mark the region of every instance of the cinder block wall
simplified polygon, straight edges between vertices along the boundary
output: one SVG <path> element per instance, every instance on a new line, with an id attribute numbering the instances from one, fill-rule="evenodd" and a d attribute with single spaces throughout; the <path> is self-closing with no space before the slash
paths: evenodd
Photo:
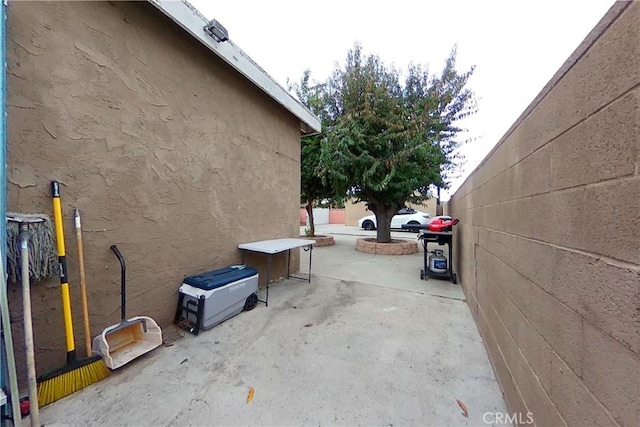
<path id="1" fill-rule="evenodd" d="M 532 413 L 536 425 L 640 425 L 640 175 L 639 171 L 640 27 L 640 2 L 617 2 L 448 203 L 449 214 L 461 218 L 455 237 L 459 274 L 470 307 L 478 325 L 511 412 Z"/>

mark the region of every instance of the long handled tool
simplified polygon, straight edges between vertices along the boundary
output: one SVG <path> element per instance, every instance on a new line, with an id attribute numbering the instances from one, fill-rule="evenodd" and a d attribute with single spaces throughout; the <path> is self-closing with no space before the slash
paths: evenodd
<path id="1" fill-rule="evenodd" d="M 10 317 L 8 305 L 6 279 L 4 263 L 0 261 L 0 309 L 2 324 L 2 333 L 8 373 L 13 422 L 14 426 L 21 426 L 21 417 L 18 385 L 14 354 L 12 333 L 10 321 Z"/>
<path id="2" fill-rule="evenodd" d="M 100 335 L 94 338 L 93 345 L 94 351 L 102 355 L 107 366 L 112 369 L 116 369 L 130 362 L 136 358 L 156 348 L 162 344 L 162 331 L 158 324 L 151 318 L 147 316 L 138 316 L 126 319 L 126 265 L 123 257 L 116 245 L 112 245 L 110 248 L 116 256 L 121 266 L 121 322 L 106 328 Z"/>
<path id="3" fill-rule="evenodd" d="M 8 278 L 12 283 L 22 283 L 23 324 L 29 400 L 30 423 L 32 427 L 40 427 L 37 393 L 37 386 L 31 300 L 31 282 L 36 282 L 52 275 L 55 270 L 55 245 L 53 241 L 53 229 L 50 217 L 44 214 L 29 214 L 7 213 L 7 252 Z"/>
<path id="4" fill-rule="evenodd" d="M 66 340 L 67 360 L 66 365 L 51 372 L 45 374 L 38 379 L 38 401 L 42 407 L 71 394 L 108 376 L 110 373 L 98 355 L 79 360 L 76 353 L 73 330 L 65 248 L 59 183 L 53 180 L 51 184 L 57 247 L 59 260 L 59 270 Z"/>
<path id="5" fill-rule="evenodd" d="M 80 284 L 82 304 L 84 330 L 86 354 L 89 357 L 92 353 L 91 335 L 89 321 L 88 305 L 86 287 L 86 281 L 84 265 L 84 256 L 82 235 L 81 226 L 81 219 L 79 210 L 75 209 L 74 213 L 77 243 Z"/>
<path id="6" fill-rule="evenodd" d="M 28 244 L 30 237 L 29 222 L 23 222 L 20 224 L 21 262 L 21 273 L 23 304 L 23 316 L 27 370 L 29 401 L 30 423 L 31 427 L 40 427 L 39 408 L 37 398 L 37 387 L 35 361 L 35 355 L 33 335 L 29 273 L 29 248 Z"/>

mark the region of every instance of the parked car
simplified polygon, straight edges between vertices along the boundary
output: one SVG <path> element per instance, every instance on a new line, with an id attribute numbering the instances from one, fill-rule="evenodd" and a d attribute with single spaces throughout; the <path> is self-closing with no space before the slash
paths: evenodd
<path id="1" fill-rule="evenodd" d="M 419 224 L 426 225 L 430 220 L 430 214 L 425 212 L 417 211 L 411 208 L 402 208 L 396 215 L 392 217 L 391 224 L 391 229 L 402 229 L 403 224 Z M 358 226 L 366 230 L 374 230 L 377 228 L 377 224 L 375 215 L 370 215 L 359 219 Z M 411 229 L 408 231 L 419 231 L 416 229 Z"/>

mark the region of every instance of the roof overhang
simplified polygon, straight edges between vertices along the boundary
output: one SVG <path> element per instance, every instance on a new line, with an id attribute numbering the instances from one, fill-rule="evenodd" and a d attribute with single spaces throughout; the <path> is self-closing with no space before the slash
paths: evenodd
<path id="1" fill-rule="evenodd" d="M 238 47 L 230 40 L 218 43 L 204 31 L 204 27 L 209 21 L 196 9 L 184 0 L 147 0 L 153 5 L 205 46 L 255 85 L 300 120 L 301 135 L 306 136 L 317 134 L 321 132 L 321 122 L 315 115 L 281 86 Z"/>

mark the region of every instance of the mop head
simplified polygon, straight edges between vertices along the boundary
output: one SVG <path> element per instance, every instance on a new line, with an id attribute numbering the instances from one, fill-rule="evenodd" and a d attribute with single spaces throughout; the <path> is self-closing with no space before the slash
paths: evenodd
<path id="1" fill-rule="evenodd" d="M 58 260 L 55 243 L 53 222 L 47 214 L 27 214 L 7 213 L 7 272 L 9 282 L 21 283 L 21 276 L 20 225 L 28 222 L 29 232 L 28 248 L 29 252 L 29 269 L 30 279 L 35 282 L 41 281 L 58 275 Z"/>

